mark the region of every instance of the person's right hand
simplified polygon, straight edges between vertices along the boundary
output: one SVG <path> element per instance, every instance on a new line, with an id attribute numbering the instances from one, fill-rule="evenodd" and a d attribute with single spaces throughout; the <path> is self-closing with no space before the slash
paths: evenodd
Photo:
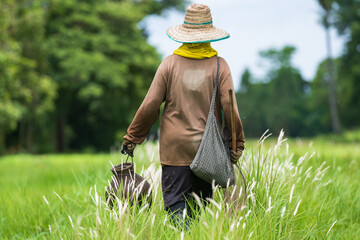
<path id="1" fill-rule="evenodd" d="M 242 150 L 238 149 L 237 151 L 231 150 L 230 151 L 231 159 L 233 163 L 237 163 L 237 162 L 241 156 L 242 154 Z"/>

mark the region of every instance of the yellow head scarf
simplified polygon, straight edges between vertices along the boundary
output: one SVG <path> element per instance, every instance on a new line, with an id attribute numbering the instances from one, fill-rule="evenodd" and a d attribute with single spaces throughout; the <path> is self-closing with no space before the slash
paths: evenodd
<path id="1" fill-rule="evenodd" d="M 198 59 L 210 58 L 218 55 L 217 51 L 211 47 L 210 42 L 207 42 L 203 43 L 184 43 L 177 49 L 172 53 L 175 54 L 185 57 L 189 58 Z"/>

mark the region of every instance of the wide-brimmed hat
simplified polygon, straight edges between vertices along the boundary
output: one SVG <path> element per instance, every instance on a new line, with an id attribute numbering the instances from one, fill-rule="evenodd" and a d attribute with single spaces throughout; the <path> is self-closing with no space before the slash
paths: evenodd
<path id="1" fill-rule="evenodd" d="M 173 40 L 182 43 L 195 43 L 212 42 L 222 40 L 230 37 L 229 33 L 219 28 L 213 26 L 212 15 L 211 17 L 210 9 L 207 5 L 201 4 L 192 4 L 187 8 L 183 24 L 171 27 L 167 31 L 167 35 Z"/>

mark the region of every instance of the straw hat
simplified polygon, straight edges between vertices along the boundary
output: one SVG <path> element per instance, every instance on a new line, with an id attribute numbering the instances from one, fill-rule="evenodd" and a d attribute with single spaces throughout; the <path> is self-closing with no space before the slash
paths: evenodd
<path id="1" fill-rule="evenodd" d="M 230 37 L 229 33 L 221 29 L 214 27 L 209 7 L 205 5 L 201 4 L 192 4 L 187 8 L 183 24 L 171 27 L 167 31 L 167 35 L 173 40 L 182 43 L 195 43 L 212 42 L 222 40 Z"/>

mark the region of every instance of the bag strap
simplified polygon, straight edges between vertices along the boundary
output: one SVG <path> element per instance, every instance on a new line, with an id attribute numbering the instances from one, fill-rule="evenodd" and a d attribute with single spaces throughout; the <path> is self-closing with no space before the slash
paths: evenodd
<path id="1" fill-rule="evenodd" d="M 215 109 L 215 100 L 218 86 L 219 76 L 220 59 L 221 58 L 217 57 L 217 72 L 215 86 L 213 92 L 210 106 L 210 110 L 209 113 L 214 113 Z"/>
<path id="2" fill-rule="evenodd" d="M 237 167 L 239 172 L 244 185 L 244 196 L 242 204 L 245 205 L 247 198 L 247 186 L 245 178 L 240 168 L 238 163 L 233 164 Z"/>

